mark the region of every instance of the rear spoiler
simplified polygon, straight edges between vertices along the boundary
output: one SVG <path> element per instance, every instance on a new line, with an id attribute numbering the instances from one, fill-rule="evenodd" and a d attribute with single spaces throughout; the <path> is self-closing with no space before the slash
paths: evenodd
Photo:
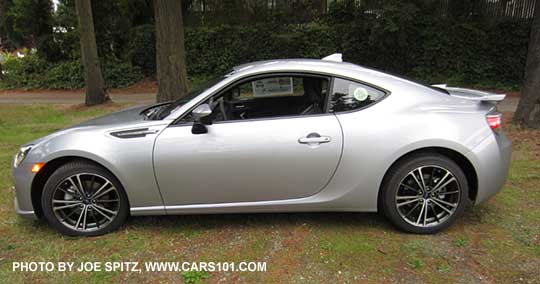
<path id="1" fill-rule="evenodd" d="M 506 95 L 504 94 L 498 94 L 487 92 L 477 90 L 462 88 L 449 87 L 445 84 L 440 84 L 438 85 L 431 85 L 434 87 L 446 90 L 452 96 L 470 100 L 476 100 L 474 101 L 493 103 L 497 103 L 505 99 Z"/>

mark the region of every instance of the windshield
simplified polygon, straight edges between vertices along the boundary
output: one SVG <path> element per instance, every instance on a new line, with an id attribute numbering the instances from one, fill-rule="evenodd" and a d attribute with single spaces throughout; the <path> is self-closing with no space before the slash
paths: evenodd
<path id="1" fill-rule="evenodd" d="M 168 105 L 167 105 L 159 112 L 158 119 L 162 119 L 166 117 L 172 113 L 176 109 L 180 106 L 188 102 L 202 93 L 211 87 L 225 78 L 224 76 L 220 76 L 208 80 L 200 84 L 192 90 L 185 96 L 177 100 L 172 102 Z"/>

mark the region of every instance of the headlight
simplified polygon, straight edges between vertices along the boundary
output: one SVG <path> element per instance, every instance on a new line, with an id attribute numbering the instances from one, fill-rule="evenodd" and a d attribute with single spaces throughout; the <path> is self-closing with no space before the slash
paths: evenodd
<path id="1" fill-rule="evenodd" d="M 20 148 L 19 152 L 15 155 L 14 160 L 14 164 L 13 164 L 15 168 L 19 166 L 23 161 L 26 157 L 30 150 L 31 150 L 32 146 L 25 146 Z"/>

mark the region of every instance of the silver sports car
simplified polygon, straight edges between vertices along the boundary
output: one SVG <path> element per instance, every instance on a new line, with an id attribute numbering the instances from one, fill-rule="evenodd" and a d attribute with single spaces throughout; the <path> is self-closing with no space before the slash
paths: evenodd
<path id="1" fill-rule="evenodd" d="M 509 167 L 511 144 L 501 129 L 501 115 L 495 107 L 505 96 L 466 89 L 424 85 L 342 61 L 339 53 L 320 60 L 296 59 L 255 62 L 235 67 L 225 75 L 209 82 L 183 99 L 173 102 L 133 108 L 104 116 L 51 134 L 24 145 L 15 156 L 13 170 L 16 195 L 15 207 L 18 214 L 30 217 L 44 217 L 52 227 L 67 235 L 100 235 L 116 229 L 131 215 L 331 211 L 382 212 L 401 230 L 416 233 L 433 233 L 447 227 L 460 216 L 468 204 L 478 204 L 498 192 L 504 184 Z"/>

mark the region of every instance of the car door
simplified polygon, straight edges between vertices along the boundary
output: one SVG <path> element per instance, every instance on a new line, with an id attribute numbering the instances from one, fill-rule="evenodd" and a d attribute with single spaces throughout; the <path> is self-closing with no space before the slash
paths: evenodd
<path id="1" fill-rule="evenodd" d="M 207 126 L 208 134 L 192 134 L 190 125 L 182 125 L 167 127 L 156 139 L 154 154 L 155 173 L 165 205 L 173 205 L 248 202 L 293 199 L 310 196 L 322 190 L 330 180 L 338 165 L 342 149 L 342 132 L 338 121 L 334 114 L 318 114 L 320 115 L 221 122 Z"/>

